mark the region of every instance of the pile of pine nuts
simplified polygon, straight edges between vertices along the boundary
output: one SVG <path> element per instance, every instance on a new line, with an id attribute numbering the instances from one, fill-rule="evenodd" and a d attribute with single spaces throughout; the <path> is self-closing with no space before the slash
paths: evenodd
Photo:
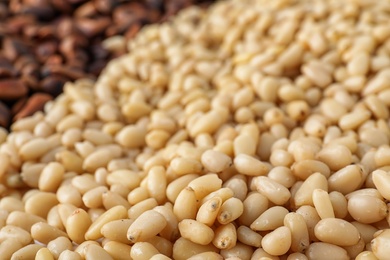
<path id="1" fill-rule="evenodd" d="M 15 122 L 10 133 L 0 130 L 0 256 L 4 259 L 136 259 L 210 259 L 359 260 L 390 259 L 390 131 L 389 118 L 390 96 L 390 2 L 365 0 L 229 0 L 220 2 L 205 10 L 194 7 L 185 10 L 164 24 L 145 27 L 128 45 L 128 53 L 110 62 L 96 82 L 86 79 L 66 83 L 63 94 L 45 106 L 45 111 Z"/>

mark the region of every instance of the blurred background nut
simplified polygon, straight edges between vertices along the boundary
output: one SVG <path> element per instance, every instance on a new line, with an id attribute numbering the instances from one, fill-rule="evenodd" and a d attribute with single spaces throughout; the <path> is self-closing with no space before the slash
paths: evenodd
<path id="1" fill-rule="evenodd" d="M 0 125 L 4 126 L 8 126 L 10 123 L 10 119 L 11 113 L 9 109 L 4 103 L 0 101 Z"/>
<path id="2" fill-rule="evenodd" d="M 0 99 L 3 100 L 14 100 L 20 98 L 21 98 L 26 95 L 28 90 L 24 83 L 19 80 L 10 79 L 6 79 L 4 80 L 0 80 Z"/>
<path id="3" fill-rule="evenodd" d="M 26 117 L 26 116 L 30 116 L 36 112 L 37 111 L 43 110 L 44 104 L 48 101 L 52 99 L 52 96 L 47 94 L 41 93 L 35 93 L 27 100 L 20 110 L 16 113 L 15 114 L 14 118 L 15 120 Z"/>

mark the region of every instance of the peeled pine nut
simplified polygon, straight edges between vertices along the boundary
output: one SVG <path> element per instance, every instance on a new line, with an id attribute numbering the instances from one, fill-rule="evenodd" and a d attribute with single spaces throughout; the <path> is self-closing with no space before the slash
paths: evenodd
<path id="1" fill-rule="evenodd" d="M 284 218 L 284 225 L 290 229 L 291 235 L 291 249 L 295 252 L 299 252 L 304 253 L 309 245 L 310 243 L 308 229 L 306 223 L 304 219 L 300 214 L 296 213 L 288 213 Z"/>
<path id="2" fill-rule="evenodd" d="M 203 203 L 201 207 L 199 209 L 196 216 L 196 220 L 209 226 L 213 225 L 217 217 L 222 204 L 222 199 L 219 197 L 215 197 L 210 199 Z"/>
<path id="3" fill-rule="evenodd" d="M 127 232 L 127 238 L 132 242 L 142 242 L 156 235 L 161 231 L 162 231 L 167 224 L 166 220 L 161 214 L 156 211 L 152 210 L 148 210 L 139 216 L 130 226 Z"/>
<path id="4" fill-rule="evenodd" d="M 237 232 L 235 226 L 231 223 L 228 224 L 219 226 L 215 231 L 214 237 L 212 241 L 212 242 L 217 248 L 222 249 L 229 249 L 233 248 L 236 244 L 237 240 Z"/>
<path id="5" fill-rule="evenodd" d="M 195 220 L 185 219 L 178 223 L 179 230 L 182 237 L 187 239 L 197 244 L 203 245 L 207 245 L 213 240 L 214 236 L 214 232 L 211 228 L 204 224 Z"/>
<path id="6" fill-rule="evenodd" d="M 265 211 L 256 219 L 254 221 L 250 226 L 250 228 L 256 231 L 274 230 L 275 229 L 282 226 L 285 217 L 288 213 L 288 210 L 283 207 L 279 206 L 274 206 Z"/>
<path id="7" fill-rule="evenodd" d="M 382 170 L 377 170 L 372 173 L 372 175 L 373 181 L 376 187 L 379 192 L 385 199 L 389 200 L 390 196 L 390 173 Z"/>
<path id="8" fill-rule="evenodd" d="M 314 229 L 316 237 L 322 241 L 341 246 L 351 246 L 357 244 L 360 238 L 360 235 L 357 229 L 350 223 L 346 221 L 341 219 L 331 218 L 321 219 L 316 225 Z"/>
<path id="9" fill-rule="evenodd" d="M 282 205 L 284 204 L 290 199 L 291 195 L 288 189 L 282 185 L 265 176 L 259 176 L 254 179 L 255 184 L 256 188 L 259 192 L 265 196 L 272 202 L 277 205 Z"/>
<path id="10" fill-rule="evenodd" d="M 219 211 L 219 213 L 217 217 L 218 222 L 222 224 L 227 224 L 233 221 L 239 217 L 243 212 L 243 203 L 238 199 L 233 197 L 226 200 L 222 205 Z"/>
<path id="11" fill-rule="evenodd" d="M 313 202 L 314 206 L 316 209 L 318 214 L 321 218 L 322 219 L 329 218 L 333 218 L 335 217 L 333 208 L 329 195 L 326 191 L 319 189 L 315 189 L 313 192 Z"/>
<path id="12" fill-rule="evenodd" d="M 354 219 L 362 223 L 372 223 L 377 222 L 383 219 L 386 215 L 388 211 L 387 207 L 383 200 L 373 197 L 366 195 L 356 195 L 351 197 L 348 201 L 348 211 Z M 371 214 L 367 214 L 368 211 Z"/>
<path id="13" fill-rule="evenodd" d="M 284 226 L 282 226 L 269 233 L 263 237 L 261 244 L 262 244 L 262 248 L 268 253 L 272 255 L 282 255 L 286 253 L 289 249 L 291 245 L 291 233 L 290 229 Z"/>
<path id="14" fill-rule="evenodd" d="M 100 231 L 103 226 L 107 223 L 114 220 L 126 218 L 127 216 L 127 211 L 125 207 L 121 206 L 115 206 L 104 213 L 90 225 L 88 229 L 85 234 L 85 238 L 86 240 L 97 239 L 101 237 L 102 237 L 102 235 Z"/>

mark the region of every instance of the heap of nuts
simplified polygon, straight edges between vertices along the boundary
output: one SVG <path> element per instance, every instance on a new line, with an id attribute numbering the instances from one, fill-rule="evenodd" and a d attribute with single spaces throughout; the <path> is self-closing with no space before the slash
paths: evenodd
<path id="1" fill-rule="evenodd" d="M 95 78 L 106 65 L 109 60 L 120 55 L 125 52 L 125 41 L 134 37 L 141 27 L 146 24 L 163 21 L 181 9 L 192 4 L 208 4 L 214 0 L 150 0 L 138 1 L 104 0 L 12 0 L 0 2 L 0 126 L 8 128 L 13 121 L 31 115 L 37 111 L 42 110 L 45 103 L 61 93 L 65 82 L 87 77 Z"/>
<path id="2" fill-rule="evenodd" d="M 0 133 L 0 255 L 7 259 L 187 259 L 249 259 L 314 260 L 331 259 L 384 260 L 390 257 L 390 132 L 389 117 L 390 95 L 390 2 L 363 0 L 229 0 L 217 3 L 206 10 L 194 7 L 183 10 L 174 19 L 161 24 L 144 27 L 136 37 L 127 43 L 128 53 L 109 62 L 96 81 L 86 78 L 66 83 L 62 94 L 45 105 L 44 111 L 16 121 L 8 134 L 4 128 Z"/>

